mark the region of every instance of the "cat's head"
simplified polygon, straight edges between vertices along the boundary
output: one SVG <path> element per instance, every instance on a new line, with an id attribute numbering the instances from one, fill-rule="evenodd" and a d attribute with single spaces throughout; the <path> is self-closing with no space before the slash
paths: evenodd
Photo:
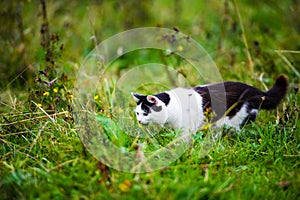
<path id="1" fill-rule="evenodd" d="M 139 123 L 145 125 L 149 124 L 150 123 L 161 124 L 161 125 L 165 124 L 168 116 L 167 113 L 166 107 L 169 102 L 170 101 L 169 96 L 167 93 L 163 93 L 156 95 L 143 95 L 135 93 L 131 93 L 133 97 L 137 104 L 137 105 L 134 111 L 135 111 L 136 117 Z"/>

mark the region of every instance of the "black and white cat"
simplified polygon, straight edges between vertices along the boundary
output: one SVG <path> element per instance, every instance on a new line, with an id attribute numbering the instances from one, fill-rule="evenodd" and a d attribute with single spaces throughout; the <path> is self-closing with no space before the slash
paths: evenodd
<path id="1" fill-rule="evenodd" d="M 238 129 L 246 123 L 250 121 L 255 121 L 257 114 L 260 109 L 264 109 L 269 110 L 277 107 L 288 91 L 288 79 L 285 75 L 281 75 L 276 78 L 275 83 L 271 89 L 265 92 L 251 86 L 238 82 L 226 82 L 200 86 L 189 88 L 177 88 L 154 95 L 143 95 L 135 93 L 131 93 L 137 104 L 135 111 L 136 117 L 139 123 L 145 125 L 152 123 L 163 125 L 168 124 L 172 127 L 183 129 L 184 132 L 190 131 L 194 132 L 201 128 L 204 124 L 205 120 L 205 116 L 204 112 L 207 110 L 212 110 L 214 114 L 212 121 L 215 125 L 215 127 L 221 127 L 225 125 Z"/>

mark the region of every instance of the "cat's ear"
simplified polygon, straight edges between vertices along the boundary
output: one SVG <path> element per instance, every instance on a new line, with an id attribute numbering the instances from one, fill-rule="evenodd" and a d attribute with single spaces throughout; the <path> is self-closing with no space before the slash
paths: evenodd
<path id="1" fill-rule="evenodd" d="M 135 93 L 131 93 L 131 95 L 132 95 L 134 100 L 137 102 L 138 102 L 147 96 L 144 95 Z"/>
<path id="2" fill-rule="evenodd" d="M 158 102 L 158 98 L 154 96 L 150 95 L 147 96 L 147 101 L 151 103 L 157 104 Z"/>

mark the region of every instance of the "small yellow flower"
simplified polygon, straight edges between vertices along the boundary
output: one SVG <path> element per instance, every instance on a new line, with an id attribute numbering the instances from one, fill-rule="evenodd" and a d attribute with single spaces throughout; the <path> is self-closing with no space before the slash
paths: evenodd
<path id="1" fill-rule="evenodd" d="M 57 87 L 56 89 L 55 87 L 53 90 L 54 93 L 57 93 L 58 91 Z"/>
<path id="2" fill-rule="evenodd" d="M 119 184 L 119 189 L 123 192 L 128 192 L 132 186 L 132 184 L 129 180 L 125 180 L 125 181 Z"/>
<path id="3" fill-rule="evenodd" d="M 210 129 L 212 127 L 208 124 L 204 125 L 201 127 L 202 132 L 203 131 L 206 131 Z"/>
<path id="4" fill-rule="evenodd" d="M 38 107 L 42 107 L 42 104 L 38 103 L 37 105 Z"/>
<path id="5" fill-rule="evenodd" d="M 204 114 L 207 118 L 211 113 L 211 108 L 209 107 L 205 109 Z"/>
<path id="6" fill-rule="evenodd" d="M 49 96 L 49 92 L 45 92 L 44 91 L 43 96 Z"/>
<path id="7" fill-rule="evenodd" d="M 94 100 L 96 100 L 100 98 L 98 97 L 100 96 L 96 95 L 94 96 Z"/>
<path id="8" fill-rule="evenodd" d="M 71 94 L 70 94 L 66 97 L 68 98 L 72 100 L 73 100 L 74 96 Z"/>
<path id="9" fill-rule="evenodd" d="M 177 48 L 177 49 L 179 52 L 183 51 L 183 46 L 179 45 Z"/>

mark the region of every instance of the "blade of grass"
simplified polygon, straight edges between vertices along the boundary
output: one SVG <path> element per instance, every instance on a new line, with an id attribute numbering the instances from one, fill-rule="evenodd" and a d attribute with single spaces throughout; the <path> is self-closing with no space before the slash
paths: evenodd
<path id="1" fill-rule="evenodd" d="M 238 18 L 241 28 L 242 32 L 242 37 L 246 50 L 248 62 L 249 69 L 252 76 L 254 75 L 254 67 L 253 63 L 249 49 L 248 43 L 246 38 L 245 31 L 242 20 L 240 13 L 239 8 L 237 4 L 236 0 L 234 0 L 234 5 Z"/>
<path id="2" fill-rule="evenodd" d="M 63 112 L 52 114 L 48 114 L 47 112 L 46 116 L 41 116 L 32 118 L 28 118 L 23 120 L 15 121 L 10 123 L 4 124 L 0 124 L 0 126 L 7 126 L 16 124 L 26 122 L 32 120 L 34 120 L 46 118 L 48 117 L 49 118 L 50 116 L 51 120 L 55 120 L 51 117 L 56 116 L 69 113 L 69 111 L 63 111 Z M 46 112 L 47 111 L 43 112 L 46 113 Z"/>
<path id="3" fill-rule="evenodd" d="M 282 54 L 283 53 L 287 53 L 282 50 L 275 50 L 275 51 L 282 59 L 293 72 L 300 78 L 300 73 L 298 71 L 291 63 L 287 58 L 287 57 Z M 296 51 L 299 53 L 300 53 L 300 51 Z"/>

